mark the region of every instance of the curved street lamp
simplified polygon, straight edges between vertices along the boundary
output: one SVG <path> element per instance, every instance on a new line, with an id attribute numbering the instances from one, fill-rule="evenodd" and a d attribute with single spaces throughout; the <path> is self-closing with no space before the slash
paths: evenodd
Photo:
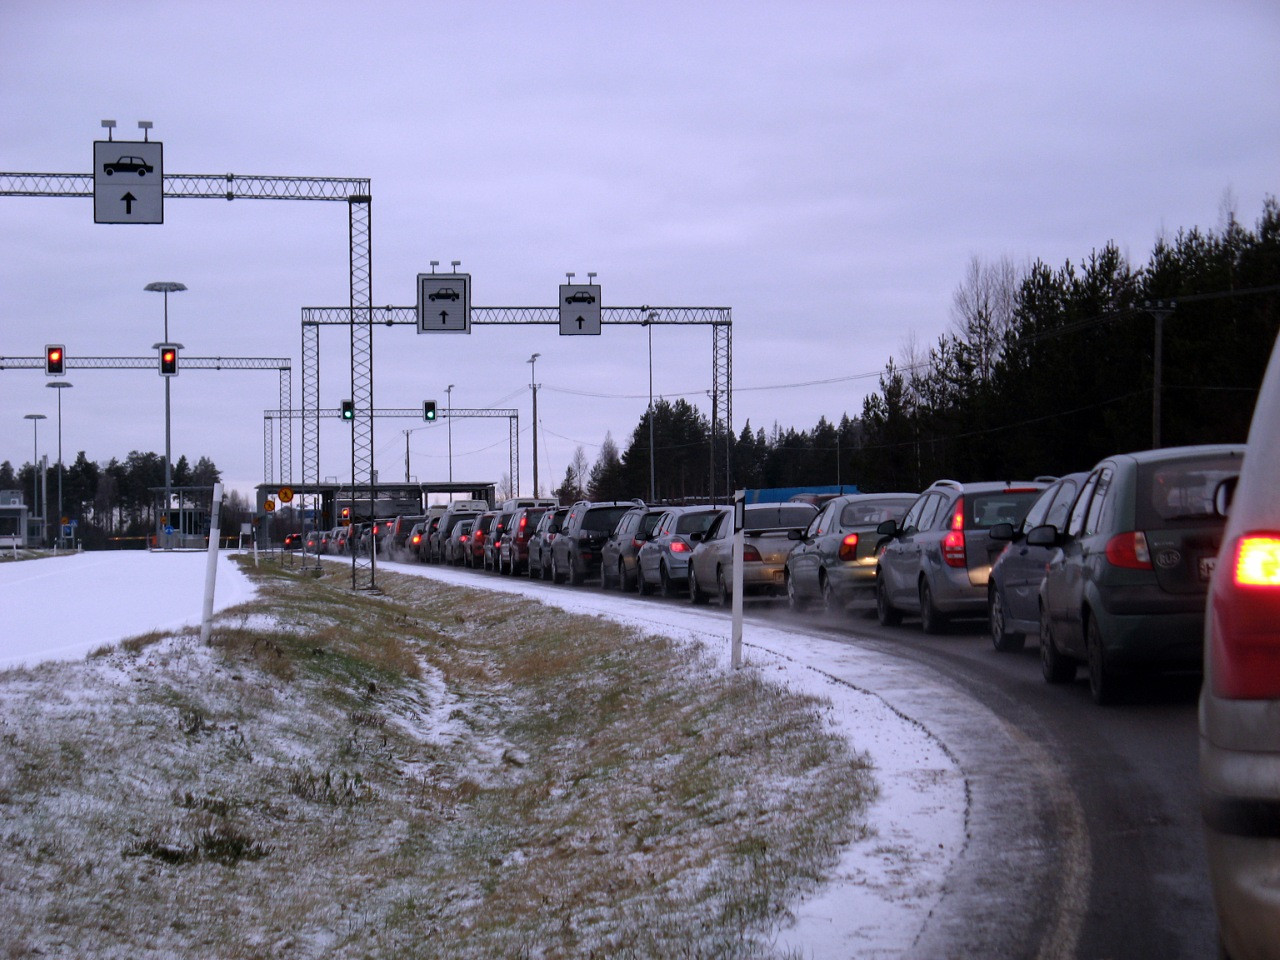
<path id="1" fill-rule="evenodd" d="M 532 417 L 532 426 L 533 430 L 532 441 L 533 473 L 533 496 L 538 498 L 539 492 L 538 461 L 538 426 L 537 403 L 536 362 L 540 357 L 541 353 L 534 353 L 527 362 L 531 365 Z"/>

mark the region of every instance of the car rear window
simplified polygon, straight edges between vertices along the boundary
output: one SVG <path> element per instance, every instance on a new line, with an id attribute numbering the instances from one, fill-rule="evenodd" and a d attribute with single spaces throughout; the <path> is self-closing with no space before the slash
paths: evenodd
<path id="1" fill-rule="evenodd" d="M 913 502 L 913 498 L 900 500 L 851 502 L 845 505 L 841 513 L 840 524 L 845 527 L 857 525 L 876 525 L 890 519 L 900 521 Z"/>
<path id="2" fill-rule="evenodd" d="M 1217 487 L 1222 481 L 1239 474 L 1242 464 L 1241 457 L 1220 456 L 1193 458 L 1178 461 L 1140 464 L 1137 473 L 1137 501 L 1135 513 L 1137 526 L 1144 530 L 1173 528 L 1188 522 L 1220 524 L 1226 522 L 1214 511 L 1214 497 Z"/>
<path id="3" fill-rule="evenodd" d="M 750 507 L 745 510 L 744 525 L 745 529 L 772 529 L 805 528 L 817 512 L 815 506 L 804 504 L 776 507 Z"/>
<path id="4" fill-rule="evenodd" d="M 1001 523 L 1010 523 L 1016 528 L 1021 524 L 1025 516 L 1042 492 L 1041 488 L 1015 490 L 966 495 L 966 508 L 968 512 L 966 527 L 972 529 L 986 529 Z"/>
<path id="5" fill-rule="evenodd" d="M 583 518 L 582 529 L 588 531 L 602 533 L 611 533 L 621 518 L 632 508 L 628 505 L 612 507 L 607 507 L 588 509 Z"/>
<path id="6" fill-rule="evenodd" d="M 678 516 L 676 527 L 674 532 L 684 534 L 706 531 L 718 516 L 720 511 L 704 511 L 684 514 Z"/>

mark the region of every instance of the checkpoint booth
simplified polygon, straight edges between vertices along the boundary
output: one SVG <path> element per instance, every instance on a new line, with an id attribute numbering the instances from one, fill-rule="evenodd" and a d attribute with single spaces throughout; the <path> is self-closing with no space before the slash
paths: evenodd
<path id="1" fill-rule="evenodd" d="M 213 486 L 170 486 L 168 490 L 168 500 L 166 504 L 166 487 L 149 488 L 154 500 L 155 527 L 148 543 L 150 551 L 201 550 L 207 549 L 211 521 Z"/>

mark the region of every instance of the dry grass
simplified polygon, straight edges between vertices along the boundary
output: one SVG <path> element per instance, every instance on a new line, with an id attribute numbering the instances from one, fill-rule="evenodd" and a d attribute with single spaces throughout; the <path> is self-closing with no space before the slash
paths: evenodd
<path id="1" fill-rule="evenodd" d="M 260 600 L 219 620 L 211 650 L 182 635 L 101 654 L 88 661 L 0 674 L 0 956 L 164 957 L 771 957 L 768 932 L 787 918 L 787 905 L 819 879 L 854 833 L 872 787 L 863 761 L 827 729 L 821 704 L 766 683 L 749 671 L 725 676 L 686 645 L 507 597 L 383 574 L 384 597 L 353 595 L 338 572 L 316 580 L 264 565 Z"/>

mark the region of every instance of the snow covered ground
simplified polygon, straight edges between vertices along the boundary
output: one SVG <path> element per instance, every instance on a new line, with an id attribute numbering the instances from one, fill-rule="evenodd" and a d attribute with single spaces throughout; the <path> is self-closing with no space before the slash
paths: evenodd
<path id="1" fill-rule="evenodd" d="M 965 850 L 972 809 L 970 790 L 955 752 L 929 729 L 934 717 L 942 729 L 955 729 L 943 713 L 957 710 L 954 690 L 937 684 L 896 659 L 846 643 L 838 643 L 759 623 L 749 623 L 745 636 L 748 665 L 770 679 L 832 701 L 832 718 L 855 748 L 870 755 L 880 795 L 867 811 L 870 835 L 849 845 L 825 888 L 793 908 L 798 922 L 778 935 L 778 946 L 805 958 L 900 957 L 928 951 L 926 926 L 947 891 L 949 873 Z M 101 645 L 157 629 L 171 629 L 200 621 L 206 555 L 129 553 L 86 554 L 43 560 L 0 564 L 0 609 L 7 611 L 0 632 L 0 668 L 43 660 L 79 658 Z M 658 603 L 595 589 L 565 590 L 522 579 L 478 577 L 474 573 L 412 564 L 379 564 L 382 569 L 473 587 L 518 593 L 577 614 L 606 617 L 644 631 L 702 643 L 728 669 L 728 619 L 719 611 Z M 219 559 L 217 610 L 252 599 L 253 586 L 225 556 Z"/>
<path id="2" fill-rule="evenodd" d="M 150 631 L 174 629 L 201 622 L 207 559 L 206 552 L 150 553 L 146 551 L 111 551 L 67 554 L 43 559 L 0 563 L 0 669 L 32 664 L 43 660 L 80 658 L 98 647 Z M 215 596 L 215 612 L 251 599 L 255 593 L 252 583 L 225 554 L 219 557 Z"/>

